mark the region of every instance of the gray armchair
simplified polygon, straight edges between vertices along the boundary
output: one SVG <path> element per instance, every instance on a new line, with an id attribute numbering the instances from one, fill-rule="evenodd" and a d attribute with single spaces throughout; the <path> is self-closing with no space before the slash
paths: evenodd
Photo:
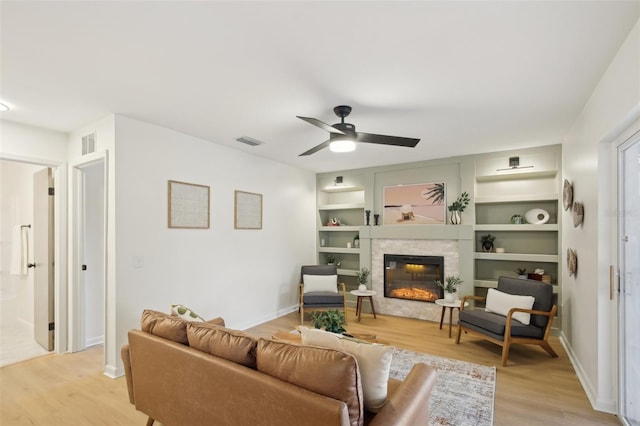
<path id="1" fill-rule="evenodd" d="M 553 357 L 558 356 L 547 341 L 557 308 L 553 301 L 553 287 L 549 284 L 534 280 L 500 277 L 498 281 L 497 290 L 504 293 L 531 296 L 535 298 L 532 309 L 511 308 L 506 316 L 495 313 L 477 309 L 464 309 L 464 303 L 469 300 L 486 301 L 485 297 L 467 296 L 462 299 L 460 310 L 456 343 L 459 344 L 462 332 L 469 333 L 502 346 L 502 365 L 506 367 L 510 346 L 514 344 L 532 344 L 539 345 Z M 530 323 L 526 325 L 511 316 L 518 311 L 531 314 Z"/>
<path id="2" fill-rule="evenodd" d="M 310 265 L 301 267 L 301 272 L 299 290 L 299 301 L 300 323 L 304 324 L 304 314 L 305 310 L 310 311 L 314 310 L 335 309 L 342 308 L 346 319 L 346 288 L 344 283 L 337 283 L 337 267 L 334 265 Z M 329 276 L 336 276 L 337 291 L 321 291 L 305 292 L 304 283 L 304 275 Z"/>

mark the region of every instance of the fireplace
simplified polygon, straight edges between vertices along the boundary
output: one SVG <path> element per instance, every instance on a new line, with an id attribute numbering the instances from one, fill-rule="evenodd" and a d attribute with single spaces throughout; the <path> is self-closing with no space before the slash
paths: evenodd
<path id="1" fill-rule="evenodd" d="M 384 297 L 405 299 L 428 302 L 433 302 L 438 299 L 443 298 L 443 289 L 434 283 L 435 280 L 443 281 L 444 275 L 444 257 L 440 256 L 428 256 L 384 254 Z"/>

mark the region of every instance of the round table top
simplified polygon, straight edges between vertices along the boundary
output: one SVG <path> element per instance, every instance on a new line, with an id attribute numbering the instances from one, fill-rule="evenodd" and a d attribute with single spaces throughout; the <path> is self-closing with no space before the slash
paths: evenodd
<path id="1" fill-rule="evenodd" d="M 351 294 L 357 296 L 373 296 L 377 294 L 377 292 L 373 290 L 359 291 L 361 290 L 354 290 L 350 291 Z"/>
<path id="2" fill-rule="evenodd" d="M 438 305 L 448 307 L 460 307 L 461 303 L 461 299 L 458 299 L 453 302 L 446 302 L 445 299 L 438 299 L 434 302 Z M 469 302 L 465 302 L 464 306 L 466 307 L 469 306 Z"/>

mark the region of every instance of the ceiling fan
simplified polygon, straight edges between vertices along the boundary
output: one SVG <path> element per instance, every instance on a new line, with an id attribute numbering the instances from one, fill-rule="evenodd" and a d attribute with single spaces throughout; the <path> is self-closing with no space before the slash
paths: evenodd
<path id="1" fill-rule="evenodd" d="M 335 152 L 346 152 L 355 150 L 355 143 L 359 142 L 388 145 L 408 147 L 415 147 L 420 139 L 356 132 L 356 127 L 352 124 L 344 122 L 344 118 L 350 115 L 352 109 L 350 106 L 340 105 L 333 109 L 335 114 L 341 118 L 341 122 L 331 125 L 329 125 L 315 118 L 297 116 L 297 117 L 330 133 L 330 138 L 324 142 L 299 155 L 304 156 L 310 155 L 328 146 Z"/>

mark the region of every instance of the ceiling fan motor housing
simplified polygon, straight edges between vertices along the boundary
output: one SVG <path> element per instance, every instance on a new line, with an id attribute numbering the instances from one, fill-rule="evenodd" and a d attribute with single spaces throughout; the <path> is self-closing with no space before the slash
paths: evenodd
<path id="1" fill-rule="evenodd" d="M 331 140 L 335 137 L 339 137 L 344 138 L 346 134 L 347 135 L 351 137 L 355 137 L 356 132 L 356 128 L 353 124 L 349 123 L 336 123 L 331 126 L 345 133 L 345 135 L 335 134 L 337 133 L 331 133 L 330 135 Z"/>

